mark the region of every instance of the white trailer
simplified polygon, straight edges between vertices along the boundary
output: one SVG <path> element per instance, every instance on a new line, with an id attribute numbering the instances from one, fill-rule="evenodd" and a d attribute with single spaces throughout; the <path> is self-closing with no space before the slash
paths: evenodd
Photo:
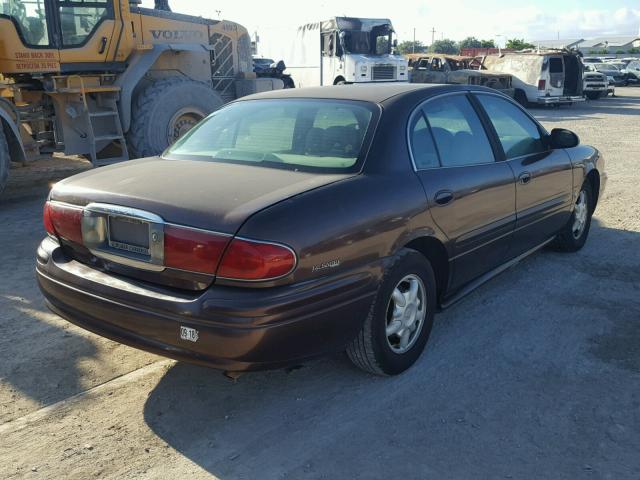
<path id="1" fill-rule="evenodd" d="M 281 32 L 278 41 L 272 34 L 272 39 L 261 34 L 260 53 L 276 60 L 284 60 L 287 67 L 286 73 L 291 75 L 296 87 L 360 83 L 408 81 L 408 63 L 405 58 L 394 53 L 396 44 L 393 28 L 390 19 L 377 19 L 342 17 L 335 17 L 325 21 L 307 24 L 300 27 L 285 41 Z"/>

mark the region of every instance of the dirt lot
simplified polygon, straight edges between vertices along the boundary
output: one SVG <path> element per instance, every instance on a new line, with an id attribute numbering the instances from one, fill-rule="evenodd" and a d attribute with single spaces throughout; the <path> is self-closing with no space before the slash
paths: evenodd
<path id="1" fill-rule="evenodd" d="M 0 478 L 217 478 L 226 479 L 257 478 L 587 478 L 640 479 L 640 163 L 640 88 L 619 89 L 620 96 L 556 110 L 540 109 L 533 111 L 547 127 L 566 126 L 603 151 L 608 161 L 609 185 L 596 214 L 589 242 L 579 254 L 538 253 L 497 278 L 437 317 L 431 342 L 418 364 L 404 375 L 384 380 L 357 372 L 342 355 L 318 360 L 298 370 L 248 374 L 234 383 L 215 371 L 171 361 L 116 344 L 70 325 L 45 308 L 34 279 L 34 251 L 42 236 L 41 209 L 47 186 L 24 190 L 14 185 L 0 208 Z"/>

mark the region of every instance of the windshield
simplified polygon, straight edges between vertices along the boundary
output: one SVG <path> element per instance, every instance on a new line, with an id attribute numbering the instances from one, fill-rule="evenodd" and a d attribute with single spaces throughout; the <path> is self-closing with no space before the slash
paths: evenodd
<path id="1" fill-rule="evenodd" d="M 381 55 L 390 54 L 392 47 L 392 32 L 388 25 L 382 25 L 373 28 L 371 31 L 342 31 L 344 34 L 343 38 L 344 48 L 347 53 L 358 54 Z"/>
<path id="2" fill-rule="evenodd" d="M 172 159 L 194 159 L 230 163 L 249 163 L 267 167 L 297 170 L 329 172 L 355 171 L 361 158 L 362 146 L 374 112 L 374 106 L 363 102 L 328 100 L 275 99 L 246 101 L 234 103 L 214 113 L 191 130 L 166 151 L 165 157 Z"/>
<path id="3" fill-rule="evenodd" d="M 45 46 L 49 43 L 45 13 L 44 0 L 0 0 L 0 15 L 10 16 L 13 19 L 20 34 L 26 45 L 34 46 Z"/>

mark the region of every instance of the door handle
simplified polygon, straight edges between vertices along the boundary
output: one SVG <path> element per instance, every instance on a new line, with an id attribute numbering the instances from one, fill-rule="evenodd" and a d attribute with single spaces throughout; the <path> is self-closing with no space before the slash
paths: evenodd
<path id="1" fill-rule="evenodd" d="M 105 52 L 108 40 L 107 37 L 102 37 L 100 43 L 100 47 L 98 52 L 99 54 L 103 54 Z"/>
<path id="2" fill-rule="evenodd" d="M 453 192 L 446 190 L 438 192 L 435 196 L 435 203 L 441 206 L 444 206 L 450 203 L 454 200 L 454 197 Z"/>
<path id="3" fill-rule="evenodd" d="M 528 184 L 531 180 L 532 178 L 530 173 L 528 172 L 524 172 L 519 175 L 518 180 L 520 184 L 524 185 Z"/>

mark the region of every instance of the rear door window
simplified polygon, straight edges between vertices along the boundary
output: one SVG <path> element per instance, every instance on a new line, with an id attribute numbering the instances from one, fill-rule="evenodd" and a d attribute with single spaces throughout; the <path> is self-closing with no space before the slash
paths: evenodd
<path id="1" fill-rule="evenodd" d="M 435 99 L 426 103 L 423 109 L 426 118 L 431 128 L 442 166 L 459 166 L 490 163 L 494 162 L 495 158 L 489 141 L 481 122 L 469 100 L 465 95 L 453 95 Z"/>
<path id="2" fill-rule="evenodd" d="M 477 97 L 487 114 L 497 133 L 507 159 L 511 159 L 521 156 L 543 152 L 547 150 L 542 139 L 540 131 L 535 123 L 519 108 L 507 100 L 491 95 L 478 94 Z"/>
<path id="3" fill-rule="evenodd" d="M 561 58 L 555 57 L 551 57 L 549 61 L 549 72 L 552 73 L 562 73 L 563 71 L 563 62 Z"/>

